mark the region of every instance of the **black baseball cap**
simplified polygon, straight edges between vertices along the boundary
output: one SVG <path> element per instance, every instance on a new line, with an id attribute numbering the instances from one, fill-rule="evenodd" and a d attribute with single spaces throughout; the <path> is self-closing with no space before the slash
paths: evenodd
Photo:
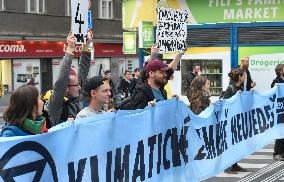
<path id="1" fill-rule="evenodd" d="M 93 90 L 94 90 L 104 84 L 104 81 L 102 77 L 99 76 L 95 76 L 91 78 L 86 82 L 85 88 L 84 86 L 84 90 L 86 93 L 90 93 L 92 89 Z"/>

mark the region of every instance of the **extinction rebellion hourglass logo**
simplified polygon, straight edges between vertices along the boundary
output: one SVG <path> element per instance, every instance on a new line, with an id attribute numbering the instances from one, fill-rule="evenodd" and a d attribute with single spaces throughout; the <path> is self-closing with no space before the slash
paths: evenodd
<path id="1" fill-rule="evenodd" d="M 35 173 L 34 177 L 32 181 L 41 181 L 41 179 L 45 170 L 48 170 L 47 165 L 48 165 L 51 171 L 52 175 L 52 177 L 50 177 L 50 181 L 57 182 L 58 182 L 58 180 L 55 163 L 52 157 L 46 148 L 40 144 L 36 142 L 30 141 L 25 141 L 27 142 L 22 142 L 17 144 L 11 148 L 4 154 L 0 160 L 0 175 L 4 181 L 10 182 L 14 182 L 15 180 L 14 178 L 30 173 L 35 172 Z M 21 156 L 24 152 L 26 156 L 27 152 L 36 153 L 43 158 L 41 159 L 36 161 L 32 161 L 28 163 L 19 164 L 19 165 L 11 167 L 8 163 L 11 161 L 17 161 L 17 157 L 19 160 Z"/>

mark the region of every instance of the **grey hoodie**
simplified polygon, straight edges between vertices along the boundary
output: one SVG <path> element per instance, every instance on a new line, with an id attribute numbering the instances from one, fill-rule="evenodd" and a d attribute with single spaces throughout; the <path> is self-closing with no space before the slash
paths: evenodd
<path id="1" fill-rule="evenodd" d="M 80 109 L 79 102 L 79 98 L 75 98 L 73 97 L 67 96 L 68 100 L 67 102 L 64 102 L 64 97 L 66 92 L 69 79 L 70 70 L 73 58 L 74 57 L 68 54 L 65 54 L 61 63 L 58 78 L 54 85 L 53 90 L 53 94 L 52 94 L 48 104 L 47 107 L 48 112 L 50 121 L 51 122 L 51 126 L 54 126 L 60 123 L 65 121 L 69 118 L 74 118 L 75 120 L 76 115 L 79 113 Z M 83 51 L 81 54 L 80 59 L 78 75 L 79 83 L 81 87 L 83 89 L 87 79 L 87 78 L 90 66 L 90 64 L 91 54 L 87 52 Z"/>

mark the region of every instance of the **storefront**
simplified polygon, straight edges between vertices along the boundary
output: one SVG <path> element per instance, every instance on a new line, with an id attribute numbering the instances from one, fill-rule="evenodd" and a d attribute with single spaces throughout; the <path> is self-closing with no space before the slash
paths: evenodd
<path id="1" fill-rule="evenodd" d="M 42 92 L 51 89 L 58 76 L 59 66 L 65 51 L 66 46 L 64 42 L 47 42 L 25 41 L 0 41 L 0 81 L 5 87 L 5 92 L 10 92 L 24 84 L 29 84 L 34 85 Z M 122 44 L 115 43 L 114 44 L 94 43 L 94 56 L 91 61 L 91 65 L 89 73 L 89 77 L 97 75 L 102 75 L 105 70 L 112 69 L 117 70 L 112 74 L 118 78 L 124 71 L 126 69 L 134 70 L 137 65 L 138 67 L 138 60 L 137 56 L 125 56 L 122 52 Z M 75 54 L 72 65 L 78 72 L 79 60 L 81 45 L 77 45 L 75 48 Z"/>
<path id="2" fill-rule="evenodd" d="M 189 12 L 187 41 L 188 49 L 182 58 L 181 63 L 181 69 L 176 71 L 174 80 L 170 82 L 172 92 L 181 95 L 183 100 L 188 103 L 185 95 L 186 83 L 186 79 L 192 65 L 197 62 L 201 65 L 203 74 L 207 76 L 211 81 L 211 94 L 216 97 L 212 99 L 214 100 L 219 97 L 222 90 L 225 90 L 229 83 L 228 73 L 232 68 L 236 68 L 240 63 L 240 59 L 244 56 L 250 56 L 250 70 L 252 78 L 256 83 L 255 89 L 262 92 L 270 89 L 270 85 L 275 75 L 274 69 L 277 64 L 283 62 L 284 44 L 284 1 L 278 1 L 254 0 L 245 1 L 233 0 L 229 1 L 209 0 L 211 1 L 189 0 L 178 0 L 145 2 L 141 2 L 137 0 L 127 0 L 123 2 L 123 29 L 128 30 L 136 30 L 140 21 L 151 21 L 156 26 L 156 11 L 152 8 L 158 6 L 157 2 L 162 7 L 187 10 Z M 174 54 L 166 55 L 166 59 L 174 59 Z M 150 14 L 144 11 L 146 9 L 152 10 Z M 210 16 L 207 15 L 210 11 Z"/>

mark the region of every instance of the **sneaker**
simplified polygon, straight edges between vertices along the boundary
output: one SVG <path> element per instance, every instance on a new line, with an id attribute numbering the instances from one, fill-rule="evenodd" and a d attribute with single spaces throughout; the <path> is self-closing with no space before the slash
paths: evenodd
<path id="1" fill-rule="evenodd" d="M 248 170 L 243 168 L 236 163 L 232 165 L 232 168 L 237 171 L 240 172 L 248 172 Z"/>
<path id="2" fill-rule="evenodd" d="M 237 174 L 238 172 L 234 169 L 231 167 L 228 168 L 223 171 L 228 174 Z"/>
<path id="3" fill-rule="evenodd" d="M 276 154 L 278 155 L 274 155 L 273 158 L 274 160 L 279 161 L 284 161 L 284 156 L 280 154 Z"/>

